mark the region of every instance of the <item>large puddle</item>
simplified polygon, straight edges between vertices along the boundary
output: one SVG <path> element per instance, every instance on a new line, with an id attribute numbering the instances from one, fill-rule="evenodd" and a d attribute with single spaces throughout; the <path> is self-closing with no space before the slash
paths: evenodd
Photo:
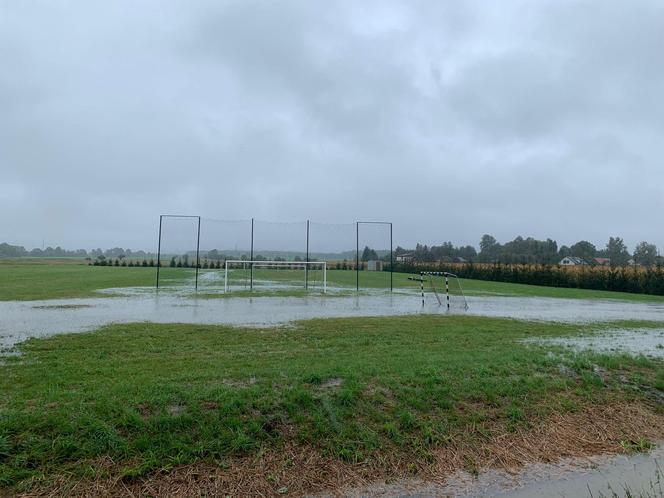
<path id="1" fill-rule="evenodd" d="M 41 337 L 60 333 L 88 331 L 110 323 L 139 322 L 221 324 L 252 326 L 272 326 L 298 320 L 332 317 L 382 316 L 430 313 L 447 313 L 446 308 L 438 306 L 434 299 L 429 298 L 423 308 L 418 293 L 403 292 L 387 293 L 383 292 L 367 293 L 349 297 L 331 294 L 325 296 L 313 294 L 305 297 L 226 297 L 218 299 L 204 299 L 189 295 L 143 289 L 110 290 L 125 293 L 123 297 L 114 297 L 14 302 L 0 302 L 0 347 L 6 348 L 31 337 Z M 578 323 L 623 320 L 664 320 L 664 303 L 647 303 L 607 300 L 584 300 L 549 298 L 490 296 L 472 296 L 467 298 L 469 306 L 467 311 L 452 309 L 452 313 L 464 313 L 483 316 Z"/>
<path id="2" fill-rule="evenodd" d="M 408 497 L 414 498 L 449 497 L 554 498 L 664 497 L 664 478 L 661 465 L 664 461 L 664 449 L 660 446 L 648 454 L 608 456 L 600 456 L 582 459 L 566 459 L 554 464 L 533 464 L 514 474 L 501 471 L 486 471 L 476 477 L 463 472 L 456 473 L 442 485 L 411 481 L 404 481 L 386 485 L 373 485 L 365 488 L 347 491 L 344 495 L 348 497 L 381 496 L 385 498 Z"/>
<path id="3" fill-rule="evenodd" d="M 604 330 L 597 334 L 568 337 L 542 338 L 529 339 L 525 342 L 535 342 L 541 344 L 567 347 L 575 351 L 584 351 L 589 350 L 601 353 L 618 353 L 635 354 L 664 359 L 664 328 L 634 328 L 632 329 L 616 329 Z"/>

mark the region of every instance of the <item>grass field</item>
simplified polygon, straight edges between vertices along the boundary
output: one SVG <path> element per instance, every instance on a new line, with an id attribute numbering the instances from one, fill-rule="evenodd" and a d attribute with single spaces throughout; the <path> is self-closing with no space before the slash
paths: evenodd
<path id="1" fill-rule="evenodd" d="M 150 287 L 155 285 L 156 269 L 139 267 L 107 267 L 89 266 L 81 260 L 42 260 L 20 259 L 18 260 L 0 260 L 0 300 L 32 300 L 62 298 L 73 298 L 99 296 L 97 289 L 132 287 Z M 647 302 L 664 302 L 664 296 L 658 296 L 577 289 L 571 289 L 471 280 L 460 280 L 464 291 L 467 295 L 481 295 L 530 296 L 587 299 L 617 299 Z M 360 283 L 362 288 L 386 288 L 389 284 L 389 275 L 385 272 L 361 272 Z M 328 285 L 333 286 L 343 286 L 351 289 L 355 288 L 356 276 L 354 271 L 330 270 L 328 274 Z M 164 283 L 184 284 L 193 278 L 193 269 L 163 268 Z M 408 280 L 409 274 L 395 273 L 394 278 L 395 289 L 411 288 L 416 289 L 418 284 Z M 292 281 L 302 281 L 301 277 L 297 274 Z"/>
<path id="2" fill-rule="evenodd" d="M 458 316 L 401 317 L 316 320 L 298 323 L 296 327 L 269 329 L 237 329 L 219 326 L 137 324 L 108 326 L 95 333 L 63 335 L 23 343 L 21 356 L 7 358 L 0 371 L 0 485 L 7 490 L 56 489 L 66 495 L 80 481 L 135 483 L 165 469 L 203 463 L 226 469 L 236 458 L 281 455 L 285 447 L 307 449 L 339 463 L 389 469 L 397 460 L 413 471 L 433 460 L 436 451 L 477 445 L 499 434 L 522 433 L 553 414 L 577 413 L 588 407 L 639 403 L 648 404 L 649 396 L 664 389 L 664 369 L 661 362 L 641 358 L 571 353 L 519 342 L 534 335 L 548 337 L 596 330 L 577 326 Z M 268 494 L 277 494 L 284 477 L 277 473 L 265 483 Z M 473 471 L 485 462 L 469 457 L 464 466 Z M 645 437 L 625 444 L 650 444 Z"/>

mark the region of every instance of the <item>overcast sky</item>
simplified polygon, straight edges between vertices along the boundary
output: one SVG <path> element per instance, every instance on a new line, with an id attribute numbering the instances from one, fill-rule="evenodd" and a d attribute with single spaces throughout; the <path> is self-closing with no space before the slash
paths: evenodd
<path id="1" fill-rule="evenodd" d="M 585 238 L 602 247 L 610 235 L 623 236 L 630 247 L 642 239 L 664 245 L 664 3 L 660 0 L 536 1 L 338 1 L 64 1 L 0 0 L 0 240 L 27 246 L 108 247 L 155 248 L 159 213 L 184 213 L 224 219 L 315 220 L 333 223 L 377 218 L 394 222 L 395 242 L 407 246 L 416 242 L 476 244 L 485 232 L 504 242 L 518 235 L 557 239 L 563 245 Z"/>

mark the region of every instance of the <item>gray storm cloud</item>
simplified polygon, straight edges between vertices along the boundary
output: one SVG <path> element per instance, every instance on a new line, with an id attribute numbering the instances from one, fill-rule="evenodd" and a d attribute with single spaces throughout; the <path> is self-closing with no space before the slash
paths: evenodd
<path id="1" fill-rule="evenodd" d="M 664 99 L 664 4 L 658 1 L 530 2 L 211 2 L 145 2 L 4 2 L 0 10 L 0 240 L 28 246 L 99 247 L 112 246 L 152 249 L 156 241 L 156 224 L 159 213 L 186 213 L 221 219 L 316 220 L 328 223 L 380 218 L 394 222 L 396 244 L 445 242 L 476 244 L 483 232 L 505 241 L 518 235 L 555 238 L 563 245 L 585 238 L 601 245 L 612 235 L 622 235 L 631 246 L 644 238 L 662 246 Z"/>

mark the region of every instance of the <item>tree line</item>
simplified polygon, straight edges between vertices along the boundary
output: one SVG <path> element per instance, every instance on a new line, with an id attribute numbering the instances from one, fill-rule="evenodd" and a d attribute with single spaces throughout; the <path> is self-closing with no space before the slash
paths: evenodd
<path id="1" fill-rule="evenodd" d="M 622 237 L 611 237 L 603 248 L 596 247 L 593 243 L 583 240 L 569 246 L 564 245 L 559 247 L 556 241 L 551 239 L 538 240 L 531 237 L 525 238 L 518 236 L 514 240 L 501 244 L 492 235 L 486 234 L 481 237 L 478 251 L 471 245 L 457 247 L 451 242 L 429 246 L 418 243 L 414 249 L 395 248 L 395 256 L 402 256 L 404 260 L 420 263 L 443 262 L 456 262 L 512 264 L 529 264 L 552 265 L 557 264 L 565 257 L 572 256 L 581 258 L 590 265 L 597 264 L 595 258 L 604 258 L 614 267 L 625 266 L 632 262 L 637 265 L 652 266 L 664 263 L 664 259 L 660 256 L 656 245 L 645 241 L 638 243 L 631 254 Z"/>
<path id="2" fill-rule="evenodd" d="M 104 250 L 100 248 L 93 249 L 89 251 L 85 249 L 80 249 L 72 250 L 64 249 L 59 246 L 54 248 L 49 246 L 43 249 L 39 248 L 28 250 L 23 246 L 0 243 L 0 258 L 42 257 L 77 258 L 96 258 L 100 256 L 107 258 L 145 258 L 154 257 L 155 255 L 142 250 L 134 251 L 130 249 L 117 247 Z"/>

